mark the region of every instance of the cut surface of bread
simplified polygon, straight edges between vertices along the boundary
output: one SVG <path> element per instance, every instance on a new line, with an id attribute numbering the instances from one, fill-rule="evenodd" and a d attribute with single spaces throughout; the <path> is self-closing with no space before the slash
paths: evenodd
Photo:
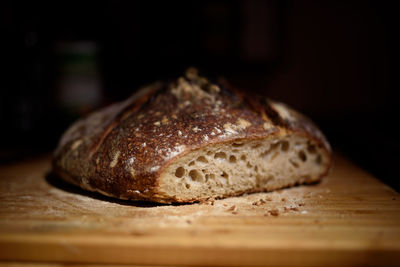
<path id="1" fill-rule="evenodd" d="M 326 169 L 327 162 L 323 151 L 315 144 L 303 136 L 293 135 L 279 138 L 267 138 L 255 140 L 245 140 L 207 146 L 203 148 L 193 151 L 178 159 L 166 169 L 160 177 L 159 186 L 159 192 L 170 197 L 176 197 L 185 201 L 200 199 L 205 199 L 209 197 L 218 198 L 230 195 L 236 195 L 247 192 L 269 191 L 298 184 L 315 182 Z"/>
<path id="2" fill-rule="evenodd" d="M 308 118 L 285 105 L 265 98 L 256 98 L 235 89 L 224 83 L 212 83 L 206 78 L 199 75 L 196 69 L 189 69 L 185 75 L 170 83 L 155 83 L 142 89 L 125 101 L 99 110 L 76 122 L 64 133 L 54 154 L 53 169 L 61 178 L 86 190 L 95 191 L 108 196 L 124 199 L 153 201 L 164 203 L 187 203 L 205 200 L 209 198 L 220 198 L 254 192 L 269 191 L 294 185 L 319 181 L 328 171 L 331 163 L 331 152 L 329 144 L 323 134 Z"/>

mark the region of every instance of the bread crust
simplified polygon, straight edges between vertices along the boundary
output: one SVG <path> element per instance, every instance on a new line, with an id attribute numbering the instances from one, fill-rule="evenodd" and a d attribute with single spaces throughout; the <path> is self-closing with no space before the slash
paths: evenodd
<path id="1" fill-rule="evenodd" d="M 62 179 L 91 191 L 96 191 L 102 194 L 123 199 L 142 200 L 167 203 L 176 202 L 194 202 L 202 199 L 183 200 L 176 197 L 170 197 L 160 194 L 157 189 L 160 176 L 167 166 L 189 152 L 213 144 L 278 137 L 293 133 L 305 136 L 315 142 L 327 154 L 329 165 L 320 177 L 314 177 L 309 182 L 318 181 L 329 170 L 331 149 L 325 137 L 310 119 L 283 104 L 263 98 L 257 99 L 251 98 L 225 84 L 214 84 L 199 76 L 195 69 L 189 69 L 184 76 L 170 83 L 156 83 L 144 88 L 127 100 L 98 111 L 76 122 L 64 133 L 54 154 L 53 169 Z M 244 192 L 238 192 L 233 195 L 237 195 L 263 190 L 251 190 Z"/>

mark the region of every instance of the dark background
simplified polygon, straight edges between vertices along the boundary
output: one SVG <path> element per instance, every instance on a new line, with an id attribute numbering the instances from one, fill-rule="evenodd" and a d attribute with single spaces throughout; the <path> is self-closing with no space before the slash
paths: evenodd
<path id="1" fill-rule="evenodd" d="M 0 1 L 0 27 L 1 32 L 0 57 L 1 74 L 0 79 L 0 163 L 5 164 L 52 151 L 60 135 L 71 121 L 93 109 L 126 98 L 140 86 L 158 79 L 165 79 L 180 75 L 187 66 L 195 66 L 212 75 L 223 75 L 235 86 L 285 102 L 311 117 L 325 132 L 333 147 L 347 155 L 361 166 L 398 190 L 400 183 L 395 169 L 400 162 L 400 141 L 396 125 L 398 121 L 398 78 L 396 74 L 398 22 L 395 5 L 387 1 L 243 1 L 62 1 L 42 2 Z"/>

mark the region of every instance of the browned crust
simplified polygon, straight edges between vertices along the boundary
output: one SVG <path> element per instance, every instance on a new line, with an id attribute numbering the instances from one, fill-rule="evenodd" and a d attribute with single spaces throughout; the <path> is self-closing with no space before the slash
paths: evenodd
<path id="1" fill-rule="evenodd" d="M 291 134 L 303 135 L 312 140 L 324 150 L 330 161 L 330 146 L 321 132 L 309 119 L 297 112 L 276 102 L 264 98 L 254 99 L 226 85 L 216 85 L 197 75 L 196 71 L 190 69 L 186 74 L 186 78 L 181 78 L 169 84 L 156 84 L 148 87 L 126 101 L 99 111 L 76 123 L 64 134 L 54 155 L 53 169 L 62 178 L 85 189 L 124 199 L 146 200 L 166 203 L 177 202 L 194 202 L 202 199 L 183 200 L 160 195 L 157 190 L 159 178 L 164 169 L 180 157 L 191 151 L 213 144 L 245 140 L 260 139 Z M 262 191 L 254 189 L 249 191 L 226 195 L 224 197 Z M 248 122 L 252 125 L 244 127 L 236 127 L 240 120 Z M 277 109 L 277 105 L 283 108 L 288 118 L 283 117 Z M 325 173 L 310 182 L 319 180 L 329 170 L 327 166 Z M 227 126 L 232 126 L 234 130 L 226 130 Z"/>

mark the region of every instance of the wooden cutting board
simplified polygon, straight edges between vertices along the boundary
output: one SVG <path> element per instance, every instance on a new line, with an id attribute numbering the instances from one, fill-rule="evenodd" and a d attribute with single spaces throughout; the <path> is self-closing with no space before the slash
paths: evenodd
<path id="1" fill-rule="evenodd" d="M 0 167 L 0 262 L 19 262 L 117 264 L 183 265 L 264 266 L 392 266 L 400 264 L 400 196 L 395 191 L 341 157 L 336 156 L 333 171 L 319 184 L 282 190 L 277 192 L 253 194 L 201 204 L 183 205 L 157 205 L 140 202 L 121 201 L 86 192 L 63 183 L 48 174 L 50 167 L 50 159 L 45 157 L 23 163 Z"/>

